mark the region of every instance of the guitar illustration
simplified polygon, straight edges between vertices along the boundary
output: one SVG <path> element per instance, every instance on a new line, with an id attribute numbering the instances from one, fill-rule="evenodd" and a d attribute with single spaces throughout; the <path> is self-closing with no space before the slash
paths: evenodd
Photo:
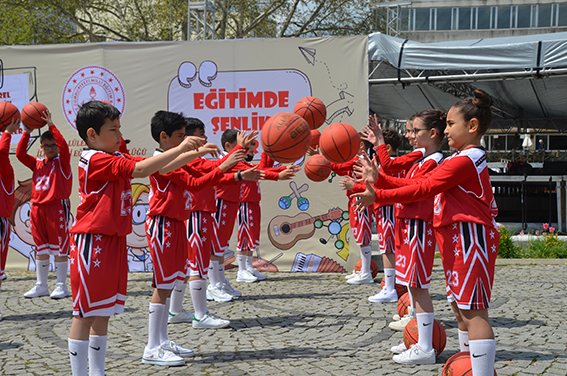
<path id="1" fill-rule="evenodd" d="M 343 210 L 339 208 L 330 210 L 328 214 L 312 217 L 306 213 L 300 213 L 293 217 L 285 216 L 275 216 L 270 222 L 268 228 L 268 236 L 273 245 L 279 249 L 286 250 L 290 248 L 300 240 L 310 238 L 313 234 L 315 230 L 314 222 L 318 220 L 324 221 L 331 220 L 339 220 L 342 216 Z"/>

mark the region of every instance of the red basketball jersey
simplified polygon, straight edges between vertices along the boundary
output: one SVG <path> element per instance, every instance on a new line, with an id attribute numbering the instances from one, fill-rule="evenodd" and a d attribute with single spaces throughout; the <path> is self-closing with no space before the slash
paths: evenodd
<path id="1" fill-rule="evenodd" d="M 209 186 L 197 192 L 191 192 L 191 211 L 202 211 L 212 213 L 216 212 L 216 186 Z M 224 158 L 219 160 L 214 161 L 203 158 L 197 158 L 185 166 L 183 168 L 190 174 L 198 178 L 203 177 L 214 170 L 223 162 Z M 234 175 L 226 173 L 215 183 L 219 185 L 235 184 Z"/>
<path id="2" fill-rule="evenodd" d="M 45 158 L 35 158 L 28 154 L 26 149 L 30 138 L 30 133 L 24 132 L 18 145 L 16 153 L 17 159 L 32 170 L 32 191 L 31 202 L 35 204 L 42 204 L 70 198 L 72 186 L 72 175 L 70 161 L 70 153 L 69 148 L 64 138 L 55 125 L 51 125 L 49 129 L 53 136 L 59 149 L 59 156 L 49 160 Z"/>
<path id="3" fill-rule="evenodd" d="M 14 206 L 14 172 L 10 162 L 9 154 L 11 139 L 11 134 L 7 132 L 3 132 L 0 141 L 0 217 L 7 218 L 11 216 Z"/>
<path id="4" fill-rule="evenodd" d="M 389 154 L 385 144 L 379 146 L 375 148 L 380 166 L 381 170 L 387 175 L 396 176 L 392 174 L 396 174 L 402 171 L 406 171 L 410 169 L 415 162 L 422 158 L 425 154 L 425 149 L 423 148 L 416 149 L 413 151 L 405 155 L 392 158 Z"/>
<path id="5" fill-rule="evenodd" d="M 77 209 L 76 222 L 70 233 L 84 233 L 101 234 L 111 236 L 127 236 L 132 230 L 132 208 L 131 175 L 134 170 L 136 162 L 143 160 L 143 158 L 124 155 L 118 152 L 111 154 L 100 151 L 88 149 L 82 152 L 79 163 L 79 192 L 80 204 Z"/>

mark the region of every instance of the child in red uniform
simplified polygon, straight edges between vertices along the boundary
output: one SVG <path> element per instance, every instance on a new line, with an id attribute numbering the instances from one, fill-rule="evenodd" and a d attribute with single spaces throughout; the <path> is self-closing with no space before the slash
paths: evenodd
<path id="1" fill-rule="evenodd" d="M 7 126 L 3 132 L 0 141 L 0 288 L 5 275 L 5 268 L 8 251 L 8 247 L 10 239 L 10 224 L 8 220 L 12 213 L 14 206 L 14 199 L 15 181 L 14 172 L 10 163 L 9 152 L 10 154 L 11 135 L 20 128 L 20 122 L 16 121 Z M 0 313 L 0 320 L 3 318 Z"/>
<path id="2" fill-rule="evenodd" d="M 50 260 L 50 255 L 54 255 L 57 283 L 50 297 L 55 299 L 67 297 L 69 295 L 66 283 L 69 247 L 70 206 L 69 202 L 72 186 L 72 178 L 69 148 L 63 136 L 52 122 L 50 112 L 46 111 L 43 118 L 49 127 L 49 131 L 43 133 L 40 138 L 41 148 L 45 155 L 42 159 L 34 158 L 26 152 L 32 129 L 24 125 L 24 131 L 17 148 L 16 155 L 19 161 L 32 170 L 32 189 L 30 222 L 36 250 L 36 267 L 37 281 L 33 288 L 23 295 L 27 298 L 32 298 L 44 296 L 49 294 L 47 282 Z"/>
<path id="3" fill-rule="evenodd" d="M 89 362 L 90 376 L 103 376 L 109 316 L 124 312 L 128 272 L 126 236 L 132 230 L 132 199 L 130 183 L 131 178 L 147 177 L 167 165 L 182 153 L 202 145 L 200 140 L 188 137 L 180 145 L 152 158 L 145 159 L 122 154 L 118 152 L 121 142 L 119 111 L 110 104 L 98 101 L 91 101 L 82 105 L 77 114 L 76 123 L 78 132 L 89 148 L 83 151 L 79 163 L 79 190 L 80 204 L 77 210 L 76 222 L 72 229 L 70 261 L 74 319 L 71 326 L 68 343 L 72 372 L 73 376 L 87 376 L 87 358 Z"/>
<path id="4" fill-rule="evenodd" d="M 169 173 L 161 174 L 157 172 L 150 177 L 151 189 L 149 207 L 146 223 L 146 233 L 154 267 L 153 285 L 155 289 L 149 306 L 148 343 L 144 350 L 142 363 L 169 366 L 181 365 L 185 363 L 183 357 L 194 356 L 193 350 L 183 347 L 168 339 L 167 332 L 168 316 L 170 301 L 169 297 L 176 281 L 183 281 L 187 272 L 188 252 L 186 233 L 186 221 L 191 215 L 191 192 L 195 192 L 216 184 L 225 177 L 223 173 L 244 157 L 244 150 L 231 155 L 215 169 L 196 179 L 183 168 L 179 168 Z M 186 120 L 181 114 L 158 110 L 151 120 L 151 135 L 161 147 L 155 151 L 154 155 L 158 155 L 179 145 L 185 137 Z M 219 150 L 214 144 L 208 144 L 198 150 L 201 155 Z M 234 181 L 234 174 L 227 178 Z"/>
<path id="5" fill-rule="evenodd" d="M 494 371 L 495 347 L 494 334 L 488 318 L 488 312 L 494 276 L 495 262 L 498 253 L 499 235 L 494 219 L 498 212 L 492 191 L 484 149 L 478 146 L 482 137 L 491 125 L 491 97 L 482 90 L 476 89 L 472 98 L 461 100 L 448 111 L 446 133 L 450 147 L 457 149 L 456 153 L 446 159 L 435 169 L 420 179 L 416 179 L 413 185 L 395 189 L 375 190 L 368 182 L 366 191 L 352 195 L 359 198 L 356 204 L 360 207 L 370 205 L 375 201 L 392 200 L 403 203 L 434 198 L 434 225 L 436 238 L 441 254 L 446 279 L 448 299 L 451 303 L 458 322 L 461 350 L 465 350 L 464 343 L 469 342 L 473 376 L 492 376 Z M 407 354 L 407 358 L 420 357 L 422 350 L 414 344 L 408 351 L 415 355 Z"/>

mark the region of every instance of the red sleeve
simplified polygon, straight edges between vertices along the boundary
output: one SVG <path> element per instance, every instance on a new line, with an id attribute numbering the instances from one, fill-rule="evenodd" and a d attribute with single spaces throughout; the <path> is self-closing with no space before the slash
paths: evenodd
<path id="1" fill-rule="evenodd" d="M 257 169 L 263 171 L 267 172 L 270 171 L 278 173 L 286 169 L 287 168 L 286 166 L 274 167 L 275 161 L 268 156 L 265 152 L 261 152 L 261 159 Z M 269 179 L 272 180 L 278 180 L 276 179 Z"/>
<path id="2" fill-rule="evenodd" d="M 70 152 L 68 145 L 63 136 L 55 125 L 52 124 L 49 128 L 49 130 L 52 134 L 54 138 L 59 149 L 59 153 L 60 163 L 64 173 L 67 175 L 70 173 L 71 169 L 70 161 L 71 157 Z"/>
<path id="3" fill-rule="evenodd" d="M 0 141 L 0 173 L 2 180 L 6 183 L 6 187 L 11 187 L 14 181 L 14 172 L 10 162 L 9 154 L 10 150 L 11 138 L 11 134 L 7 132 L 3 132 Z"/>
<path id="4" fill-rule="evenodd" d="M 402 178 L 394 177 L 380 173 L 378 179 L 374 185 L 376 187 L 380 189 L 393 189 L 403 187 L 410 185 L 416 184 L 430 171 L 435 169 L 439 165 L 433 160 L 428 160 L 416 171 L 411 178 L 406 177 Z"/>
<path id="5" fill-rule="evenodd" d="M 282 171 L 277 169 L 279 168 L 271 168 L 267 169 L 264 169 L 264 180 L 270 180 L 277 181 L 279 178 L 279 172 Z M 284 168 L 282 169 L 288 168 L 284 166 Z"/>
<path id="6" fill-rule="evenodd" d="M 384 202 L 388 202 L 409 203 L 415 201 L 421 201 L 429 199 L 442 192 L 444 192 L 478 175 L 475 167 L 469 158 L 453 158 L 440 164 L 437 168 L 425 175 L 425 177 L 414 184 L 395 189 L 377 189 L 375 195 L 377 203 Z"/>
<path id="7" fill-rule="evenodd" d="M 236 151 L 238 150 L 245 149 L 240 145 L 236 145 L 231 151 L 221 158 L 220 158 L 215 161 L 211 161 L 213 162 L 217 165 L 215 166 L 220 166 L 228 157 L 230 155 Z"/>
<path id="8" fill-rule="evenodd" d="M 93 155 L 89 164 L 89 179 L 100 181 L 109 181 L 121 179 L 130 179 L 135 167 L 136 162 L 143 160 L 145 158 L 127 156 L 126 158 L 120 157 L 112 154 L 98 153 Z"/>
<path id="9" fill-rule="evenodd" d="M 170 180 L 180 187 L 187 187 L 188 190 L 192 192 L 198 192 L 209 186 L 213 186 L 223 177 L 223 173 L 220 169 L 216 168 L 200 177 L 195 177 L 189 173 L 185 168 L 179 168 L 167 174 L 161 175 Z"/>
<path id="10" fill-rule="evenodd" d="M 30 137 L 30 133 L 24 132 L 23 133 L 17 147 L 16 152 L 16 156 L 19 161 L 27 167 L 33 171 L 35 171 L 36 167 L 36 161 L 38 160 L 27 153 L 27 148 L 29 141 Z M 8 132 L 3 132 L 6 133 Z"/>
<path id="11" fill-rule="evenodd" d="M 424 156 L 424 149 L 418 149 L 408 154 L 394 158 L 392 159 L 387 150 L 385 145 L 381 145 L 376 148 L 378 159 L 380 166 L 385 173 L 389 173 L 401 171 L 405 170 L 409 170 L 413 164 Z"/>
<path id="12" fill-rule="evenodd" d="M 331 162 L 331 165 L 332 171 L 341 176 L 345 176 L 352 172 L 354 164 L 355 164 L 355 160 L 353 158 L 353 160 L 343 163 L 335 163 Z"/>
<path id="13" fill-rule="evenodd" d="M 120 141 L 119 151 L 121 154 L 130 155 L 129 150 L 128 150 L 124 139 L 121 136 L 121 143 Z"/>

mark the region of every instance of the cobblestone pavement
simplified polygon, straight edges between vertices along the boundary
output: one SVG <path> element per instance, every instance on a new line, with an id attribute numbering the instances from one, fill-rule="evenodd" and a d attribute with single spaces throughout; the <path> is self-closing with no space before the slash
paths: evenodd
<path id="1" fill-rule="evenodd" d="M 389 330 L 388 324 L 396 310 L 396 304 L 371 304 L 366 299 L 377 292 L 378 284 L 354 286 L 345 283 L 342 274 L 270 273 L 267 281 L 251 284 L 232 284 L 243 292 L 243 297 L 228 303 L 208 303 L 211 313 L 231 320 L 230 328 L 218 330 L 194 329 L 188 324 L 169 325 L 169 338 L 195 349 L 196 356 L 188 359 L 185 366 L 172 368 L 141 364 L 141 357 L 147 338 L 147 312 L 151 294 L 151 275 L 147 273 L 131 273 L 125 313 L 112 318 L 110 322 L 106 366 L 107 375 L 294 375 L 439 375 L 445 361 L 458 350 L 456 321 L 444 296 L 444 282 L 442 268 L 436 262 L 431 292 L 434 303 L 436 317 L 447 330 L 447 346 L 434 365 L 420 366 L 399 366 L 392 361 L 389 348 L 402 340 L 402 333 Z M 490 314 L 497 339 L 496 369 L 499 375 L 567 375 L 567 313 L 566 282 L 567 266 L 564 261 L 543 260 L 530 264 L 499 260 L 495 277 L 495 287 Z M 0 295 L 0 310 L 4 318 L 0 323 L 0 375 L 70 375 L 67 340 L 72 318 L 71 298 L 56 301 L 48 298 L 25 299 L 22 294 L 36 282 L 34 272 L 9 272 L 9 279 L 4 281 Z M 186 295 L 185 308 L 192 309 L 190 298 Z M 236 272 L 228 271 L 228 278 L 234 282 Z M 50 274 L 50 287 L 55 283 Z"/>

